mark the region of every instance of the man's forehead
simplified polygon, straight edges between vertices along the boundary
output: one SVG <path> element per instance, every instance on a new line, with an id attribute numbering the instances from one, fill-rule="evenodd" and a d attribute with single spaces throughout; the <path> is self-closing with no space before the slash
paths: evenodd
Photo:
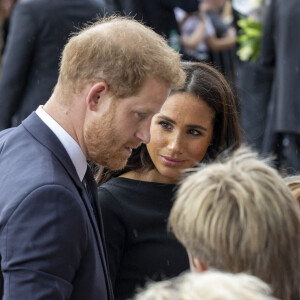
<path id="1" fill-rule="evenodd" d="M 141 100 L 141 103 L 137 103 L 136 105 L 132 106 L 132 109 L 146 114 L 156 114 L 159 110 L 160 112 L 161 106 L 162 106 L 164 102 L 160 103 L 155 103 L 150 101 L 152 100 L 145 101 L 147 100 Z"/>

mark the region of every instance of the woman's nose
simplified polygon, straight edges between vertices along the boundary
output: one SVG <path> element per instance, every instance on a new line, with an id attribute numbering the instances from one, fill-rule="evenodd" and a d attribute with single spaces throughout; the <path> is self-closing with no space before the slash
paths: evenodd
<path id="1" fill-rule="evenodd" d="M 168 143 L 168 147 L 170 151 L 172 151 L 173 154 L 177 154 L 182 152 L 183 144 L 183 139 L 180 133 L 176 133 L 176 134 L 171 135 Z"/>

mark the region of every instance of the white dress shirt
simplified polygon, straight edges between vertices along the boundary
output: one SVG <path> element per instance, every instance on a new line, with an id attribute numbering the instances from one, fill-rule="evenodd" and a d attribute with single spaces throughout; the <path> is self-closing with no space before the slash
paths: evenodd
<path id="1" fill-rule="evenodd" d="M 87 169 L 87 164 L 86 157 L 79 145 L 53 118 L 44 110 L 42 106 L 39 106 L 36 113 L 40 118 L 52 131 L 57 137 L 64 147 L 72 161 L 75 167 L 77 173 L 79 177 L 80 181 L 82 181 Z"/>

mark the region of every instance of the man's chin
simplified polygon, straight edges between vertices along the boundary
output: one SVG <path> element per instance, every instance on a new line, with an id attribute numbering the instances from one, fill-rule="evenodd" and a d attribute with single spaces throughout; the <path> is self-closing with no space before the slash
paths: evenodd
<path id="1" fill-rule="evenodd" d="M 105 153 L 104 155 L 98 152 L 91 153 L 88 153 L 88 159 L 97 163 L 97 164 L 110 170 L 116 171 L 121 170 L 126 166 L 128 160 L 130 155 L 124 155 L 124 153 L 116 151 L 112 156 L 111 154 L 113 153 Z"/>
<path id="2" fill-rule="evenodd" d="M 127 159 L 121 160 L 120 159 L 108 162 L 107 162 L 104 164 L 106 168 L 110 169 L 108 170 L 116 171 L 124 169 L 125 165 L 126 166 L 128 159 L 129 158 L 125 158 Z"/>

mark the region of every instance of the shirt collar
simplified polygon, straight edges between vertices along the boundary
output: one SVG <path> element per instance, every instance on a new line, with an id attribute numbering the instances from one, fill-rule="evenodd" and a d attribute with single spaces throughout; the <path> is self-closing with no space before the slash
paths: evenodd
<path id="1" fill-rule="evenodd" d="M 82 181 L 87 169 L 87 164 L 86 157 L 83 152 L 79 145 L 53 118 L 44 110 L 42 106 L 39 106 L 36 113 L 40 118 L 53 132 L 57 137 L 64 147 L 68 154 L 75 167 L 77 173 L 79 177 L 80 181 Z"/>

